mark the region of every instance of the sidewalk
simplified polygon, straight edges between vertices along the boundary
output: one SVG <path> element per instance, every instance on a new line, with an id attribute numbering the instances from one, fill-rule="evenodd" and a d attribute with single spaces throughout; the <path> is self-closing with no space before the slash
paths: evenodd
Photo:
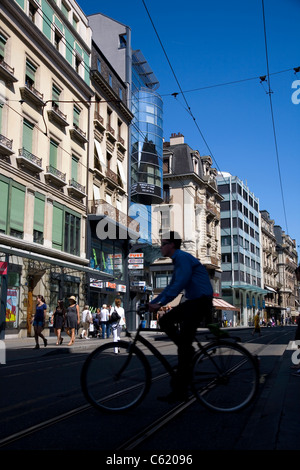
<path id="1" fill-rule="evenodd" d="M 35 341 L 34 337 L 19 338 L 17 337 L 7 337 L 4 339 L 6 358 L 6 362 L 7 366 L 11 362 L 22 359 L 22 360 L 44 356 L 63 353 L 72 353 L 92 347 L 96 348 L 105 342 L 113 340 L 112 338 L 106 339 L 99 338 L 81 339 L 76 336 L 74 344 L 68 347 L 69 337 L 63 333 L 63 343 L 60 345 L 56 345 L 56 336 L 52 333 L 46 337 L 48 344 L 45 348 L 43 342 L 39 337 L 39 343 L 40 347 L 38 350 L 34 349 L 35 345 Z"/>

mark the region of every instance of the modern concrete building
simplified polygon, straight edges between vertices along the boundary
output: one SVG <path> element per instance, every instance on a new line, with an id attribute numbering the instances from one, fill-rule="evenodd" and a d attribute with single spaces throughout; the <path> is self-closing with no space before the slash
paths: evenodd
<path id="1" fill-rule="evenodd" d="M 217 179 L 218 189 L 224 199 L 221 203 L 221 239 L 222 261 L 222 297 L 240 310 L 233 315 L 233 324 L 246 326 L 252 323 L 255 311 L 264 309 L 265 296 L 269 291 L 263 287 L 262 252 L 259 200 L 242 180 L 228 173 L 218 173 Z"/>

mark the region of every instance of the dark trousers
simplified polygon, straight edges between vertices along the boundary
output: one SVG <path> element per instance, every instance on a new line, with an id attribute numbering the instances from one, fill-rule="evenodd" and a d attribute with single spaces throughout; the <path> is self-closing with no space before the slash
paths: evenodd
<path id="1" fill-rule="evenodd" d="M 178 367 L 175 379 L 171 383 L 173 389 L 180 392 L 186 391 L 190 380 L 191 366 L 194 349 L 192 346 L 195 336 L 197 328 L 201 326 L 205 326 L 211 321 L 212 307 L 212 297 L 203 296 L 197 299 L 185 301 L 172 309 L 161 317 L 159 321 L 160 327 L 178 347 Z"/>

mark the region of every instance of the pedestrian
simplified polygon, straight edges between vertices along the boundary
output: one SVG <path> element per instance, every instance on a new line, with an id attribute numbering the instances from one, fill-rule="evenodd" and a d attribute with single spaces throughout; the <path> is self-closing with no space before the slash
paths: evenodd
<path id="1" fill-rule="evenodd" d="M 70 341 L 67 346 L 69 346 L 73 345 L 75 341 L 75 329 L 77 329 L 80 322 L 79 309 L 75 296 L 72 296 L 68 299 L 70 304 L 66 312 L 66 331 L 68 335 L 69 337 L 70 335 Z"/>
<path id="2" fill-rule="evenodd" d="M 123 307 L 121 307 L 121 299 L 117 298 L 116 300 L 115 298 L 115 307 L 112 307 L 110 313 L 109 318 L 110 316 L 110 324 L 112 331 L 113 337 L 113 341 L 117 343 L 120 339 L 122 328 L 126 326 L 125 311 Z M 120 318 L 118 321 L 111 321 L 112 314 L 116 311 Z M 116 354 L 118 353 L 118 349 L 117 347 L 113 350 Z"/>
<path id="3" fill-rule="evenodd" d="M 100 322 L 102 333 L 102 339 L 104 339 L 106 334 L 106 338 L 108 339 L 110 335 L 110 330 L 108 322 L 109 318 L 109 311 L 106 304 L 103 304 L 103 305 L 100 312 Z"/>
<path id="4" fill-rule="evenodd" d="M 62 344 L 63 340 L 61 333 L 63 329 L 64 325 L 65 317 L 65 311 L 64 304 L 62 300 L 58 300 L 57 306 L 55 311 L 54 314 L 54 319 L 53 323 L 54 331 L 57 337 L 57 340 L 56 345 L 58 345 Z"/>
<path id="5" fill-rule="evenodd" d="M 191 377 L 191 364 L 194 351 L 192 344 L 194 340 L 197 329 L 202 323 L 207 324 L 211 320 L 213 291 L 211 282 L 206 268 L 192 255 L 180 249 L 182 241 L 178 233 L 170 231 L 162 236 L 161 247 L 161 252 L 163 257 L 168 257 L 172 259 L 174 267 L 172 278 L 170 283 L 149 305 L 150 312 L 155 312 L 159 310 L 161 305 L 166 305 L 174 299 L 183 291 L 185 291 L 185 300 L 164 314 L 160 319 L 160 327 L 178 347 L 178 365 L 175 379 L 171 381 L 172 392 L 167 397 L 157 397 L 161 400 L 171 403 L 188 399 L 188 388 Z M 181 328 L 176 327 L 179 323 Z"/>
<path id="6" fill-rule="evenodd" d="M 84 309 L 82 312 L 82 324 L 83 330 L 81 334 L 81 337 L 87 339 L 89 339 L 89 336 L 88 336 L 90 324 L 92 323 L 93 319 L 91 311 L 89 310 L 89 306 L 87 305 L 85 305 Z"/>
<path id="7" fill-rule="evenodd" d="M 254 336 L 254 333 L 259 333 L 259 336 L 261 336 L 260 318 L 260 316 L 259 318 L 260 313 L 258 309 L 254 318 L 254 330 L 252 332 L 252 336 Z"/>
<path id="8" fill-rule="evenodd" d="M 34 349 L 39 349 L 39 337 L 43 340 L 45 348 L 47 345 L 47 340 L 42 333 L 43 330 L 45 326 L 46 314 L 47 307 L 45 303 L 45 301 L 42 295 L 38 295 L 37 298 L 36 311 L 34 316 L 32 320 L 32 323 L 34 328 L 34 332 L 35 340 L 36 344 Z"/>

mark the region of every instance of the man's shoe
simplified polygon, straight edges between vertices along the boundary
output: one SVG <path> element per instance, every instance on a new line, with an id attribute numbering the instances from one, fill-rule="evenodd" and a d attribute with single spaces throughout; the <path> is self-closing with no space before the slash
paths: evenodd
<path id="1" fill-rule="evenodd" d="M 174 404 L 180 402 L 184 402 L 188 401 L 188 397 L 187 393 L 185 393 L 173 392 L 175 391 L 171 392 L 166 396 L 159 396 L 156 398 L 160 401 L 165 402 L 170 404 Z"/>

